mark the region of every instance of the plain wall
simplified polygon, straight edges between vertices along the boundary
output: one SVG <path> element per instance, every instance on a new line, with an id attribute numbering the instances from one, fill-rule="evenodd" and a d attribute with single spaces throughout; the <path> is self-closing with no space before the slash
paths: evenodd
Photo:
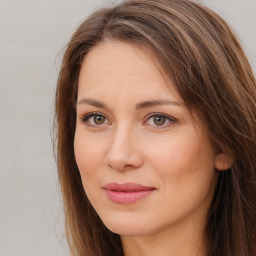
<path id="1" fill-rule="evenodd" d="M 0 148 L 1 152 L 0 159 L 0 256 L 62 256 L 69 255 L 64 235 L 64 223 L 61 205 L 61 197 L 57 179 L 57 173 L 53 155 L 51 136 L 54 95 L 57 77 L 62 55 L 61 50 L 76 27 L 92 10 L 111 1 L 79 0 L 46 0 L 42 1 L 22 0 L 0 0 Z M 240 38 L 254 70 L 256 69 L 256 0 L 206 0 L 201 2 L 205 3 L 221 14 L 234 29 Z"/>

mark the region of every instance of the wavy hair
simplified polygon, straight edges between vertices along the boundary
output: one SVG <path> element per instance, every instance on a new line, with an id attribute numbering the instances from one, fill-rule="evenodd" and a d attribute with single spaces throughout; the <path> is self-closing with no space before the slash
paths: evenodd
<path id="1" fill-rule="evenodd" d="M 113 233 L 106 228 L 92 207 L 84 191 L 79 172 L 75 159 L 73 146 L 76 122 L 76 113 L 75 104 L 77 96 L 78 78 L 82 61 L 91 48 L 106 40 L 116 40 L 138 45 L 149 50 L 158 61 L 162 70 L 174 83 L 179 93 L 188 107 L 200 116 L 207 128 L 209 136 L 220 152 L 230 155 L 234 160 L 232 167 L 228 170 L 219 173 L 218 182 L 209 212 L 204 234 L 208 256 L 256 256 L 256 114 L 256 85 L 254 75 L 238 40 L 224 20 L 217 14 L 208 8 L 189 0 L 126 0 L 116 5 L 98 10 L 89 16 L 76 30 L 66 48 L 59 76 L 56 93 L 56 110 L 55 114 L 58 174 L 63 196 L 67 236 L 72 255 L 85 256 L 118 256 L 123 255 L 122 247 L 119 235 Z"/>

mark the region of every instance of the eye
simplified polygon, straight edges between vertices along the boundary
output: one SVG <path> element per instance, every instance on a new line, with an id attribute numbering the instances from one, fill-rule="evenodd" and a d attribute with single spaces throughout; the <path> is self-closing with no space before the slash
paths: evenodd
<path id="1" fill-rule="evenodd" d="M 147 119 L 143 124 L 147 123 L 145 124 L 152 126 L 156 128 L 163 128 L 167 127 L 172 124 L 176 122 L 177 120 L 174 118 L 164 114 L 158 113 L 153 113 L 155 114 L 151 114 Z"/>
<path id="2" fill-rule="evenodd" d="M 92 113 L 90 113 L 84 116 L 84 117 L 80 120 L 84 123 L 89 126 L 96 127 L 105 126 L 103 125 L 109 124 L 109 122 L 107 118 L 107 116 L 106 118 L 103 114 L 96 112 Z"/>

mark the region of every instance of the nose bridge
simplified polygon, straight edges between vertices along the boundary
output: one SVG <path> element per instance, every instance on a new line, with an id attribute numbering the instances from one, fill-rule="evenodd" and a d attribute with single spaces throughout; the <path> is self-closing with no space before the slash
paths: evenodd
<path id="1" fill-rule="evenodd" d="M 124 170 L 132 168 L 138 168 L 142 163 L 142 158 L 138 150 L 137 145 L 137 138 L 135 129 L 130 125 L 125 122 L 122 124 L 118 125 L 113 132 L 111 140 L 106 157 L 106 161 L 109 166 L 114 169 L 119 170 Z"/>
<path id="2" fill-rule="evenodd" d="M 128 148 L 131 146 L 133 133 L 132 128 L 127 125 L 123 124 L 118 126 L 117 127 L 113 135 L 112 142 L 112 146 L 114 150 L 115 148 L 123 151 L 126 149 L 128 152 Z"/>

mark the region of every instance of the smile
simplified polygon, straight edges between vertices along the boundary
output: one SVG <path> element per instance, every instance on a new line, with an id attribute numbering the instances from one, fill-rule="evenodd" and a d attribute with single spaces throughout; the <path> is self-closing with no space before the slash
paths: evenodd
<path id="1" fill-rule="evenodd" d="M 119 204 L 128 204 L 133 203 L 142 199 L 146 197 L 156 190 L 156 188 L 152 187 L 144 186 L 140 184 L 134 183 L 129 183 L 131 182 L 122 184 L 114 183 L 110 183 L 103 187 L 105 191 L 108 198 L 112 201 Z"/>

